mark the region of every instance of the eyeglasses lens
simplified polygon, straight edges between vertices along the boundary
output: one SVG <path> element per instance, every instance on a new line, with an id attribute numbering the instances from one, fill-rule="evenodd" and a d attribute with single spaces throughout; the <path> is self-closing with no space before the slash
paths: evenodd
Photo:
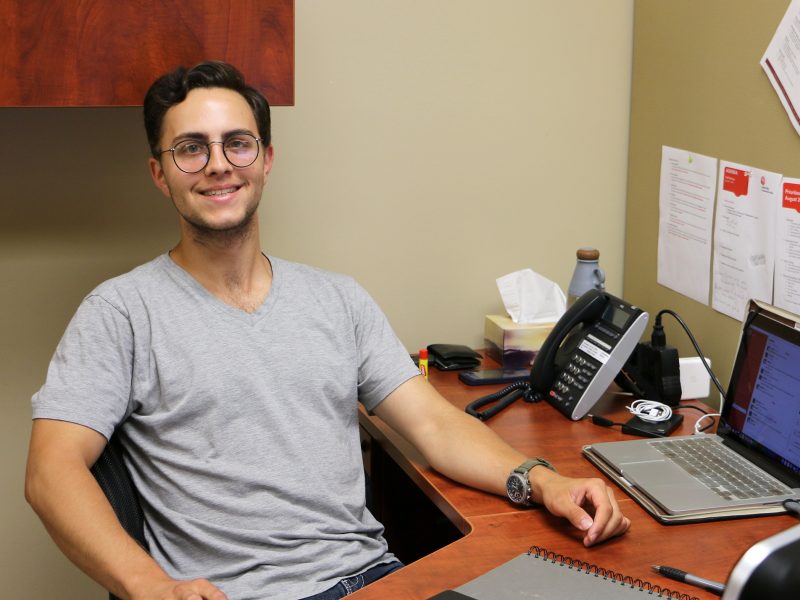
<path id="1" fill-rule="evenodd" d="M 210 146 L 215 143 L 221 143 L 224 155 L 231 165 L 241 168 L 249 166 L 255 162 L 259 152 L 258 140 L 253 136 L 245 134 L 230 137 L 222 142 L 211 142 L 207 144 L 198 141 L 188 140 L 181 142 L 174 147 L 173 154 L 176 165 L 183 171 L 189 173 L 195 173 L 203 169 L 208 162 L 210 154 Z"/>

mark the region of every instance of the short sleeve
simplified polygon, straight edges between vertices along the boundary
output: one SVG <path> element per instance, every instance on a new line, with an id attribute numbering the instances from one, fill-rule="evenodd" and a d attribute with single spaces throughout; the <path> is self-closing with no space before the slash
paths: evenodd
<path id="1" fill-rule="evenodd" d="M 370 412 L 397 387 L 412 377 L 420 374 L 409 354 L 391 327 L 387 318 L 375 302 L 361 286 L 353 282 L 353 301 L 355 320 L 355 332 L 359 365 L 358 382 L 359 399 L 365 407 Z"/>
<path id="2" fill-rule="evenodd" d="M 125 313 L 98 295 L 90 295 L 81 304 L 69 324 L 49 365 L 45 384 L 32 398 L 33 418 L 68 421 L 89 427 L 109 438 L 118 424 L 128 415 L 133 365 L 133 336 L 130 322 Z"/>

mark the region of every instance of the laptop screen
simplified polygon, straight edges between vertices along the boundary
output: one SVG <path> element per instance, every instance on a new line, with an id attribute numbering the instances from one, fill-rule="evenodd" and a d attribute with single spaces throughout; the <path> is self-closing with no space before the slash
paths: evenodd
<path id="1" fill-rule="evenodd" d="M 795 474 L 800 474 L 800 331 L 757 312 L 752 312 L 745 321 L 731 380 L 717 433 L 728 436 L 776 462 Z"/>

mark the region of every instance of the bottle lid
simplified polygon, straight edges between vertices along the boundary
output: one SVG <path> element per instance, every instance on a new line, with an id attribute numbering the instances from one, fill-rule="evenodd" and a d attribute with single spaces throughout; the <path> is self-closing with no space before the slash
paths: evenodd
<path id="1" fill-rule="evenodd" d="M 579 260 L 598 260 L 600 254 L 598 250 L 594 248 L 587 247 L 583 247 L 578 249 L 576 255 Z"/>
<path id="2" fill-rule="evenodd" d="M 419 350 L 419 358 L 422 359 L 428 359 L 428 352 L 427 348 L 426 348 Z"/>

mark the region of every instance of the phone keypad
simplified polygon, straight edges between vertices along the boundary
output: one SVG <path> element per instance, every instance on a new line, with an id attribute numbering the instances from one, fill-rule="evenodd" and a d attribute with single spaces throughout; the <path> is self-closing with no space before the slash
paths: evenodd
<path id="1" fill-rule="evenodd" d="M 600 363 L 591 358 L 577 354 L 572 357 L 569 364 L 560 372 L 549 393 L 550 398 L 560 406 L 561 410 L 568 414 L 581 397 L 597 371 Z"/>

